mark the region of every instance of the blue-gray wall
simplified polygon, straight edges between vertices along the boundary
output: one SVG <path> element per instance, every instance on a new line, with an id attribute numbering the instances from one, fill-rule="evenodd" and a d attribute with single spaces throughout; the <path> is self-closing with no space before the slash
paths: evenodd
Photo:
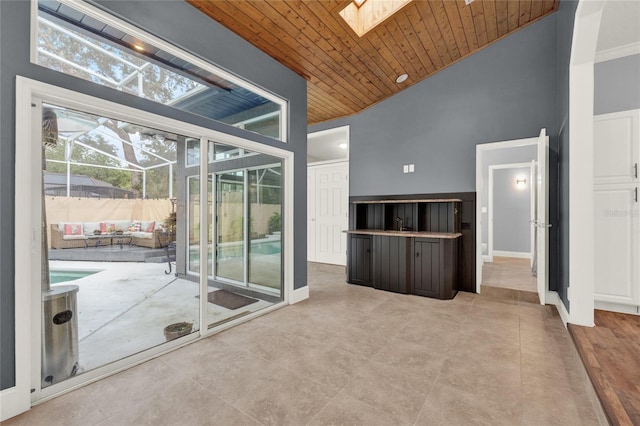
<path id="1" fill-rule="evenodd" d="M 484 151 L 482 155 L 482 160 L 481 164 L 482 170 L 482 188 L 488 188 L 489 165 L 496 165 L 531 162 L 537 158 L 537 145 L 526 145 L 522 146 Z M 487 207 L 487 213 L 481 213 L 482 231 L 482 243 L 487 245 L 485 250 L 483 250 L 483 254 L 488 254 L 488 190 L 484 190 L 482 196 L 477 201 L 481 203 L 481 207 Z"/>
<path id="2" fill-rule="evenodd" d="M 604 62 L 594 64 L 594 114 L 597 115 L 635 109 L 640 108 L 640 55 L 632 55 Z"/>
<path id="3" fill-rule="evenodd" d="M 541 128 L 556 129 L 555 98 L 556 90 L 555 51 L 557 29 L 555 16 L 551 15 L 476 53 L 400 93 L 348 119 L 325 123 L 310 127 L 311 132 L 347 123 L 351 125 L 350 154 L 350 192 L 351 196 L 475 191 L 475 144 L 538 136 Z M 405 175 L 402 171 L 402 164 L 415 164 L 415 173 Z"/>
<path id="4" fill-rule="evenodd" d="M 567 307 L 566 289 L 568 285 L 568 89 L 569 61 L 576 1 L 562 0 L 557 12 L 480 51 L 400 93 L 352 117 L 310 126 L 310 132 L 351 124 L 350 157 L 350 195 L 397 194 L 475 191 L 475 144 L 538 136 L 543 126 L 550 137 L 550 205 L 549 268 L 550 290 L 556 290 Z M 401 165 L 415 163 L 415 174 L 403 174 Z"/>
<path id="5" fill-rule="evenodd" d="M 495 169 L 493 175 L 493 217 L 494 221 L 493 232 L 493 250 L 523 253 L 531 253 L 531 190 L 530 167 L 520 168 Z M 526 179 L 525 187 L 521 189 L 516 186 L 516 179 L 521 177 Z"/>
<path id="6" fill-rule="evenodd" d="M 0 235 L 0 388 L 5 389 L 15 384 L 14 324 L 14 206 L 15 76 L 20 75 L 115 102 L 205 127 L 230 133 L 249 139 L 295 152 L 294 219 L 294 284 L 296 288 L 306 286 L 306 141 L 307 127 L 306 98 L 306 81 L 296 74 L 181 0 L 167 0 L 160 2 L 132 1 L 99 1 L 100 5 L 115 12 L 125 19 L 160 37 L 247 79 L 268 90 L 289 100 L 290 124 L 288 145 L 280 142 L 142 99 L 106 88 L 34 65 L 29 62 L 30 16 L 30 2 L 1 0 L 0 5 L 0 214 L 1 221 Z M 32 190 L 18 186 L 18 190 Z"/>

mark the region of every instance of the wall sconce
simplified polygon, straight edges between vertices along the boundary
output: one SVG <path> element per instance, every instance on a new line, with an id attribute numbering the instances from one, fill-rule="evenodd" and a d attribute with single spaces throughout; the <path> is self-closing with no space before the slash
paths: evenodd
<path id="1" fill-rule="evenodd" d="M 516 181 L 516 187 L 519 189 L 524 189 L 526 186 L 526 178 L 517 178 Z"/>

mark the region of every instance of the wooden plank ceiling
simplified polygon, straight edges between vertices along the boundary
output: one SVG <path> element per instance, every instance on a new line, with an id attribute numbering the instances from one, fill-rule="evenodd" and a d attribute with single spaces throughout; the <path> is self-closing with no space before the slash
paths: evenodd
<path id="1" fill-rule="evenodd" d="M 299 74 L 308 80 L 308 123 L 313 124 L 354 114 L 416 83 L 459 60 L 556 10 L 559 0 L 476 0 L 466 6 L 464 0 L 414 0 L 388 19 L 360 38 L 338 14 L 351 0 L 229 0 L 186 0 L 192 5 Z M 405 82 L 398 84 L 395 78 L 404 73 L 410 75 Z"/>

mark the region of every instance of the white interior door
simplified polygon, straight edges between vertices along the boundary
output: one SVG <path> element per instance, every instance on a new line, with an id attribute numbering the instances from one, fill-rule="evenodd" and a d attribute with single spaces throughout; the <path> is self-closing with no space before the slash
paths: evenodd
<path id="1" fill-rule="evenodd" d="M 537 244 L 536 253 L 536 270 L 537 286 L 540 302 L 541 304 L 545 304 L 546 292 L 548 288 L 548 241 L 549 229 L 551 226 L 548 222 L 548 140 L 546 133 L 546 129 L 542 129 L 538 139 L 536 194 L 537 207 L 536 230 L 536 240 Z"/>
<path id="2" fill-rule="evenodd" d="M 309 229 L 308 233 L 309 241 L 309 249 L 308 260 L 316 262 L 342 265 L 346 265 L 346 235 L 343 231 L 348 229 L 348 162 L 336 163 L 309 167 L 309 205 Z"/>
<path id="3" fill-rule="evenodd" d="M 315 168 L 308 167 L 307 192 L 308 209 L 307 210 L 307 256 L 309 261 L 316 261 L 316 228 L 315 224 L 316 222 L 315 211 L 316 207 L 315 172 Z"/>

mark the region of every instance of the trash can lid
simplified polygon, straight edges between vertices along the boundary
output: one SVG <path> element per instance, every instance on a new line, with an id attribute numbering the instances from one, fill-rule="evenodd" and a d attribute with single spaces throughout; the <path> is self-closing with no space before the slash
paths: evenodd
<path id="1" fill-rule="evenodd" d="M 42 301 L 52 300 L 64 297 L 68 297 L 68 295 L 75 293 L 79 291 L 79 286 L 75 285 L 58 285 L 56 286 L 52 286 L 49 291 L 43 291 L 42 296 Z"/>

